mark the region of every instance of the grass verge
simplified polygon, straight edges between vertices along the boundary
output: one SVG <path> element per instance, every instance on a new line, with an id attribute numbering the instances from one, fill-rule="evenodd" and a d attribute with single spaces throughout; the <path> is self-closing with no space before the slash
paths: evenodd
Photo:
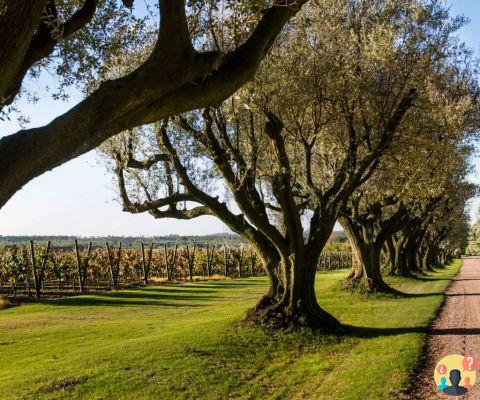
<path id="1" fill-rule="evenodd" d="M 462 262 L 458 260 L 448 266 L 418 279 L 388 278 L 387 282 L 405 295 L 365 295 L 342 291 L 337 283 L 346 276 L 346 271 L 319 273 L 317 279 L 318 299 L 321 305 L 351 327 L 351 334 L 344 336 L 315 336 L 307 332 L 275 333 L 238 322 L 247 308 L 253 305 L 266 288 L 266 279 L 256 278 L 132 289 L 98 295 L 89 295 L 25 305 L 0 311 L 0 399 L 228 399 L 389 399 L 405 386 L 422 346 L 428 324 L 435 315 L 442 301 L 444 291 Z"/>

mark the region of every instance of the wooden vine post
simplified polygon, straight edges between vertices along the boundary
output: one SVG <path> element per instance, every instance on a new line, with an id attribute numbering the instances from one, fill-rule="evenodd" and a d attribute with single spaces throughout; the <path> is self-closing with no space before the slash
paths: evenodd
<path id="1" fill-rule="evenodd" d="M 152 242 L 148 249 L 148 254 L 146 258 L 145 251 L 145 247 L 143 243 L 141 245 L 142 258 L 142 262 L 144 277 L 144 281 L 145 285 L 148 285 L 150 272 L 152 256 L 153 254 L 153 244 Z"/>
<path id="2" fill-rule="evenodd" d="M 229 269 L 229 255 L 230 255 L 228 250 L 229 250 L 225 244 L 224 246 L 224 273 L 225 277 L 228 277 Z"/>
<path id="3" fill-rule="evenodd" d="M 168 258 L 168 254 L 167 245 L 164 245 L 164 265 L 166 272 L 167 277 L 167 281 L 171 280 L 170 279 L 169 268 Z"/>
<path id="4" fill-rule="evenodd" d="M 28 259 L 25 260 L 24 268 L 26 272 L 25 281 L 28 297 L 31 297 L 31 293 L 30 278 L 31 271 L 28 264 Z M 16 284 L 14 287 L 14 294 L 16 294 Z"/>
<path id="5" fill-rule="evenodd" d="M 245 247 L 241 246 L 239 251 L 238 266 L 238 277 L 241 278 L 242 278 L 243 262 L 244 252 L 244 248 Z"/>
<path id="6" fill-rule="evenodd" d="M 178 246 L 179 245 L 175 245 L 172 262 L 171 265 L 171 280 L 173 280 L 175 271 L 177 266 L 178 247 Z"/>
<path id="7" fill-rule="evenodd" d="M 213 263 L 215 246 L 212 246 L 211 248 L 207 245 L 206 251 L 207 253 L 207 276 L 210 277 L 211 277 L 212 273 L 212 267 Z"/>
<path id="8" fill-rule="evenodd" d="M 167 245 L 164 245 L 164 260 L 165 266 L 167 273 L 167 280 L 169 281 L 173 280 L 174 275 L 174 271 L 176 267 L 178 247 L 178 245 L 175 245 L 175 247 L 171 256 L 171 260 L 169 262 L 169 253 L 167 247 Z"/>
<path id="9" fill-rule="evenodd" d="M 118 288 L 119 276 L 121 261 L 122 245 L 120 241 L 118 251 L 118 256 L 116 261 L 113 253 L 114 249 L 112 245 L 112 249 L 107 241 L 106 245 L 108 257 L 109 265 L 109 269 L 114 291 Z"/>
<path id="10" fill-rule="evenodd" d="M 51 243 L 52 242 L 48 241 L 42 258 L 40 269 L 37 268 L 35 253 L 35 248 L 33 240 L 31 240 L 30 243 L 31 260 L 34 283 L 36 298 L 41 298 L 41 291 L 43 282 L 45 275 L 46 267 Z"/>
<path id="11" fill-rule="evenodd" d="M 188 268 L 189 278 L 190 282 L 193 282 L 193 274 L 195 259 L 195 255 L 196 247 L 194 244 L 193 249 L 191 255 L 188 244 L 186 247 Z"/>
<path id="12" fill-rule="evenodd" d="M 80 292 L 84 292 L 86 287 L 87 279 L 88 266 L 89 264 L 92 246 L 92 242 L 90 240 L 87 250 L 86 256 L 82 260 L 77 239 L 75 239 L 75 249 L 77 265 L 77 271 L 79 284 Z"/>

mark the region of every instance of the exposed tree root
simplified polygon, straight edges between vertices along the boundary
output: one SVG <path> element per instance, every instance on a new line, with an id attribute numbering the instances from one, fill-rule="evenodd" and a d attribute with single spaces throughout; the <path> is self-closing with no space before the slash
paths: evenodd
<path id="1" fill-rule="evenodd" d="M 295 307 L 292 305 L 286 305 L 281 301 L 275 301 L 274 299 L 264 296 L 257 305 L 248 311 L 244 321 L 254 323 L 260 326 L 276 329 L 296 330 L 302 328 L 309 328 L 317 332 L 330 333 L 341 333 L 345 331 L 340 322 L 331 315 L 319 307 L 302 307 L 300 303 Z"/>

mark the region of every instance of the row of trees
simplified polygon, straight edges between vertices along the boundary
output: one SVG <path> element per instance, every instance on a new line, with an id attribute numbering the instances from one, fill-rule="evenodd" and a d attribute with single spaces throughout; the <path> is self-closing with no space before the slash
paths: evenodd
<path id="1" fill-rule="evenodd" d="M 24 294 L 40 296 L 45 290 L 50 294 L 59 292 L 116 289 L 127 286 L 176 281 L 190 281 L 218 276 L 233 278 L 264 275 L 264 271 L 255 252 L 249 246 L 232 247 L 224 246 L 209 246 L 202 248 L 183 246 L 167 247 L 152 243 L 148 245 L 141 244 L 138 248 L 122 248 L 122 242 L 116 247 L 108 243 L 102 247 L 82 246 L 75 240 L 74 250 L 52 249 L 50 242 L 43 246 L 35 245 L 32 240 L 29 245 L 13 245 L 0 249 L 0 290 L 15 295 Z M 337 269 L 350 267 L 352 260 L 352 253 L 348 251 L 323 253 L 318 269 Z"/>
<path id="2" fill-rule="evenodd" d="M 466 202 L 476 194 L 476 186 L 466 181 L 466 175 L 468 171 L 467 156 L 469 149 L 463 144 L 459 144 L 455 138 L 448 138 L 446 133 L 441 139 L 429 138 L 424 142 L 418 136 L 410 138 L 385 155 L 382 165 L 375 171 L 370 180 L 353 194 L 340 214 L 339 219 L 349 239 L 358 262 L 346 282 L 347 286 L 355 286 L 361 283 L 370 291 L 389 291 L 390 289 L 383 280 L 380 268 L 380 253 L 383 251 L 390 267 L 389 273 L 393 275 L 410 276 L 415 272 L 424 271 L 431 271 L 433 266 L 443 264 L 457 250 L 456 255 L 465 246 L 469 231 L 469 219 L 466 207 Z"/>
<path id="3" fill-rule="evenodd" d="M 459 246 L 467 231 L 466 202 L 476 190 L 467 180 L 471 135 L 478 127 L 477 83 L 475 79 L 475 60 L 453 35 L 464 23 L 463 18 L 451 18 L 440 1 L 321 0 L 307 3 L 283 32 L 253 80 L 225 102 L 187 113 L 172 115 L 158 123 L 129 130 L 105 143 L 101 150 L 116 182 L 124 211 L 132 213 L 149 213 L 155 218 L 193 219 L 205 215 L 214 215 L 249 242 L 259 255 L 270 282 L 269 291 L 247 315 L 249 320 L 276 326 L 305 325 L 324 330 L 341 330 L 339 321 L 320 307 L 316 299 L 314 282 L 319 258 L 337 220 L 343 225 L 358 261 L 347 281 L 347 286 L 362 286 L 369 291 L 390 291 L 381 276 L 380 257 L 382 250 L 389 255 L 391 273 L 406 275 L 444 261 Z M 132 58 L 124 57 L 125 69 L 130 67 Z M 218 36 L 229 35 L 228 28 Z"/>
<path id="4" fill-rule="evenodd" d="M 449 255 L 464 237 L 466 226 L 465 203 L 475 190 L 467 181 L 470 136 L 478 127 L 476 60 L 454 34 L 466 21 L 449 15 L 441 0 L 169 0 L 147 1 L 147 12 L 140 17 L 127 11 L 136 1 L 64 0 L 37 0 L 27 3 L 9 1 L 0 17 L 0 38 L 4 44 L 0 50 L 0 105 L 8 118 L 12 113 L 27 71 L 38 72 L 38 67 L 54 68 L 61 81 L 59 98 L 65 85 L 73 83 L 86 92 L 85 100 L 46 126 L 17 132 L 0 140 L 0 206 L 33 177 L 99 145 L 104 140 L 122 131 L 101 148 L 115 179 L 125 212 L 150 213 L 153 217 L 189 219 L 213 214 L 247 241 L 257 252 L 270 281 L 270 290 L 249 313 L 249 319 L 277 326 L 304 325 L 326 330 L 341 330 L 340 323 L 318 305 L 314 289 L 316 265 L 337 220 L 341 221 L 354 248 L 359 267 L 353 270 L 347 286 L 363 285 L 369 291 L 390 290 L 382 280 L 378 259 L 382 249 L 390 256 L 392 272 L 407 275 L 422 265 L 425 269 Z"/>

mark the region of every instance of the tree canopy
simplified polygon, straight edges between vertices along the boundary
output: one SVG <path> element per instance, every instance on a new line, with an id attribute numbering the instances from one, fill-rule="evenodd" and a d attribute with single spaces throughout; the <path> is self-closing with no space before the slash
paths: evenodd
<path id="1" fill-rule="evenodd" d="M 476 128 L 475 82 L 468 51 L 458 44 L 454 34 L 464 21 L 452 18 L 438 1 L 324 1 L 308 2 L 283 32 L 253 80 L 220 105 L 173 115 L 158 123 L 127 131 L 105 144 L 102 149 L 117 180 L 119 195 L 125 211 L 133 213 L 149 212 L 155 218 L 192 219 L 202 215 L 214 215 L 252 244 L 260 255 L 270 280 L 270 290 L 248 314 L 251 320 L 277 325 L 307 325 L 322 329 L 339 329 L 339 322 L 319 306 L 315 297 L 314 284 L 317 261 L 338 217 L 352 216 L 356 199 L 369 199 L 362 207 L 367 210 L 375 201 L 392 208 L 381 217 L 395 217 L 409 207 L 412 211 L 401 218 L 401 222 L 416 215 L 413 188 L 402 190 L 398 182 L 420 185 L 421 180 L 441 186 L 442 190 L 453 181 L 462 185 L 462 169 L 457 178 L 424 178 L 433 168 L 419 168 L 419 180 L 404 179 L 408 160 L 415 160 L 416 145 L 426 152 L 433 151 L 435 161 L 447 153 L 460 154 L 460 164 L 464 166 L 463 139 Z M 446 208 L 463 209 L 468 194 Z M 424 185 L 422 199 L 435 197 L 430 186 Z M 392 201 L 382 194 L 389 191 L 398 193 Z M 456 169 L 448 163 L 445 174 Z M 390 236 L 401 228 L 397 228 L 381 236 Z"/>
<path id="2" fill-rule="evenodd" d="M 163 0 L 149 3 L 144 17 L 131 16 L 127 8 L 135 5 L 134 0 L 38 0 L 23 2 L 3 0 L 0 4 L 0 38 L 3 44 L 0 53 L 0 106 L 5 117 L 15 110 L 14 101 L 21 91 L 23 82 L 28 72 L 38 73 L 40 67 L 54 68 L 61 82 L 59 97 L 65 85 L 76 84 L 88 93 L 84 100 L 45 126 L 20 131 L 0 139 L 0 206 L 4 205 L 13 194 L 34 177 L 96 147 L 108 138 L 126 129 L 160 120 L 173 114 L 217 104 L 232 94 L 252 77 L 274 41 L 290 18 L 299 10 L 306 0 L 259 1 Z M 130 53 L 138 53 L 143 47 L 145 56 L 140 65 L 111 80 L 110 70 L 115 67 L 117 58 Z"/>

